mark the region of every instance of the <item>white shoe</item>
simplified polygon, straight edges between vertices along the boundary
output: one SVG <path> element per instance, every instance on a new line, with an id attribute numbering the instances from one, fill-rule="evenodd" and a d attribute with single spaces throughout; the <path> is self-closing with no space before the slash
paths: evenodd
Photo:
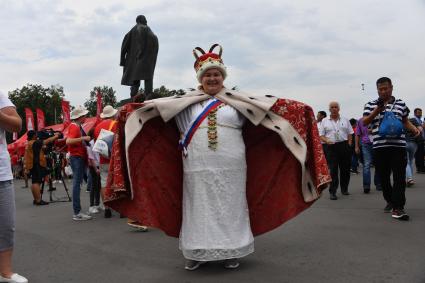
<path id="1" fill-rule="evenodd" d="M 20 283 L 26 283 L 29 281 L 26 278 L 16 273 L 15 273 L 9 278 L 2 277 L 0 274 L 0 282 Z"/>
<path id="2" fill-rule="evenodd" d="M 82 221 L 91 220 L 92 218 L 91 216 L 80 212 L 79 214 L 75 215 L 74 214 L 72 219 L 76 221 Z"/>
<path id="3" fill-rule="evenodd" d="M 62 181 L 60 180 L 58 180 L 58 183 L 62 183 Z"/>
<path id="4" fill-rule="evenodd" d="M 91 206 L 89 209 L 89 214 L 95 214 L 99 213 L 99 210 L 97 206 Z"/>

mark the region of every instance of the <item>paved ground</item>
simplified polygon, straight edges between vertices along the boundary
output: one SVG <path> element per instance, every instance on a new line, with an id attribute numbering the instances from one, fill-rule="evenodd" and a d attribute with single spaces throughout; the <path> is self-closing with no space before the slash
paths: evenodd
<path id="1" fill-rule="evenodd" d="M 111 219 L 104 219 L 101 214 L 91 221 L 83 222 L 71 221 L 71 203 L 54 203 L 44 207 L 33 207 L 29 189 L 21 189 L 22 181 L 15 181 L 17 210 L 16 246 L 14 257 L 15 270 L 29 278 L 31 283 L 44 282 L 246 282 L 425 282 L 425 175 L 416 176 L 417 185 L 407 189 L 407 210 L 411 217 L 410 222 L 400 222 L 383 213 L 384 202 L 380 193 L 374 191 L 369 195 L 364 195 L 361 189 L 361 175 L 352 176 L 350 190 L 352 195 L 340 197 L 337 201 L 329 201 L 327 192 L 308 210 L 282 227 L 270 233 L 256 238 L 255 253 L 243 259 L 239 270 L 225 270 L 220 263 L 211 263 L 194 272 L 183 270 L 184 259 L 178 249 L 178 239 L 167 237 L 160 231 L 136 232 L 125 224 L 125 219 L 121 219 L 116 215 Z M 82 192 L 82 205 L 87 209 L 89 194 Z M 60 187 L 57 196 L 63 196 L 64 192 Z"/>

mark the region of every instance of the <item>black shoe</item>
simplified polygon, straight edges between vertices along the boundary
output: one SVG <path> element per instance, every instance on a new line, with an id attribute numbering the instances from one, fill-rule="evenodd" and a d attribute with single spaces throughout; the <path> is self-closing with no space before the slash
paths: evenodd
<path id="1" fill-rule="evenodd" d="M 393 207 L 392 206 L 391 204 L 387 204 L 385 208 L 384 209 L 385 214 L 386 213 L 390 213 L 391 212 Z"/>
<path id="2" fill-rule="evenodd" d="M 105 208 L 104 213 L 104 218 L 111 218 L 112 216 L 112 212 L 110 208 Z"/>
<path id="3" fill-rule="evenodd" d="M 365 194 L 369 194 L 370 193 L 370 189 L 368 188 L 364 188 L 364 192 Z"/>
<path id="4" fill-rule="evenodd" d="M 381 185 L 377 185 L 376 188 L 377 191 L 382 191 L 382 186 Z"/>
<path id="5" fill-rule="evenodd" d="M 34 199 L 33 204 L 37 206 L 47 205 L 50 203 L 43 201 L 45 200 L 41 200 L 38 202 L 37 203 Z"/>
<path id="6" fill-rule="evenodd" d="M 403 209 L 393 209 L 392 212 L 392 217 L 399 220 L 408 221 L 409 219 L 409 215 L 406 214 Z"/>
<path id="7" fill-rule="evenodd" d="M 333 200 L 337 200 L 338 199 L 336 195 L 337 194 L 330 194 L 330 199 Z"/>
<path id="8" fill-rule="evenodd" d="M 340 192 L 344 195 L 349 195 L 351 194 L 347 191 Z"/>

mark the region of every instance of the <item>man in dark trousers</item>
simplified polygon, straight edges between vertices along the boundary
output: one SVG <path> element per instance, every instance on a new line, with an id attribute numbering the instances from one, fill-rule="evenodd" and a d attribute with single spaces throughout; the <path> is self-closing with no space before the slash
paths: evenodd
<path id="1" fill-rule="evenodd" d="M 349 195 L 348 189 L 350 178 L 351 150 L 350 148 L 352 144 L 352 135 L 354 132 L 348 119 L 340 116 L 339 111 L 341 110 L 338 102 L 332 101 L 329 105 L 330 116 L 322 120 L 320 125 L 319 132 L 320 138 L 323 143 L 324 150 L 332 178 L 332 181 L 329 190 L 331 200 L 337 200 L 336 191 L 340 184 L 341 192 L 344 195 Z"/>
<path id="2" fill-rule="evenodd" d="M 372 130 L 373 144 L 373 148 L 375 159 L 375 166 L 381 182 L 384 198 L 387 204 L 383 212 L 392 212 L 392 217 L 399 220 L 409 220 L 409 215 L 405 213 L 404 208 L 406 201 L 405 193 L 406 181 L 406 167 L 407 163 L 406 144 L 405 134 L 390 136 L 384 136 L 384 134 L 379 130 L 386 112 L 392 112 L 395 118 L 399 120 L 410 133 L 411 131 L 413 138 L 421 134 L 420 130 L 413 125 L 408 119 L 409 110 L 404 101 L 392 95 L 393 87 L 391 80 L 387 77 L 378 78 L 376 84 L 379 98 L 368 102 L 364 107 L 363 120 L 364 125 L 368 125 Z M 391 184 L 391 174 L 394 178 Z"/>
<path id="3" fill-rule="evenodd" d="M 152 96 L 153 90 L 153 79 L 159 46 L 157 36 L 152 31 L 148 25 L 145 16 L 139 15 L 136 19 L 136 24 L 125 36 L 122 43 L 121 51 L 120 66 L 123 66 L 123 74 L 121 84 L 131 86 L 131 98 L 135 101 L 144 101 L 146 97 L 148 99 Z M 144 94 L 139 94 L 140 80 L 144 80 Z"/>

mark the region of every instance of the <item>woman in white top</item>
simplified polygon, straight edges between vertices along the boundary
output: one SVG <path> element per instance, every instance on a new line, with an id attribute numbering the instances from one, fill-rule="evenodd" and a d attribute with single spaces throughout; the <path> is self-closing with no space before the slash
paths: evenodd
<path id="1" fill-rule="evenodd" d="M 15 202 L 13 180 L 9 154 L 7 150 L 7 145 L 5 135 L 5 131 L 12 132 L 19 132 L 21 129 L 22 121 L 13 105 L 6 95 L 0 92 L 0 282 L 18 282 L 23 283 L 29 281 L 25 278 L 17 274 L 12 272 L 12 257 L 14 242 L 15 220 Z"/>

